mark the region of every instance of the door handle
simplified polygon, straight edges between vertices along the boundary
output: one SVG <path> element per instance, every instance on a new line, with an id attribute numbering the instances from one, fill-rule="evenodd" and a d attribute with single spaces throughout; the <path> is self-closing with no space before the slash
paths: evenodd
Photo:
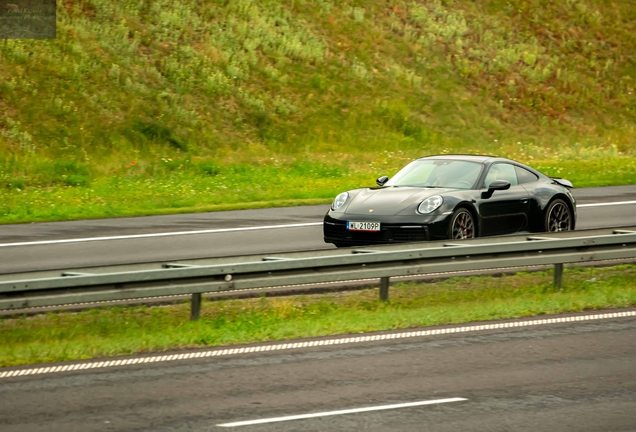
<path id="1" fill-rule="evenodd" d="M 525 199 L 521 199 L 521 203 L 525 204 L 526 203 L 530 200 L 526 198 Z"/>

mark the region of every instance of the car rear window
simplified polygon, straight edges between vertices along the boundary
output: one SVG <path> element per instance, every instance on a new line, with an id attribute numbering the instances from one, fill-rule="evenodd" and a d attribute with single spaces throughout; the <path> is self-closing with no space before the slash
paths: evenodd
<path id="1" fill-rule="evenodd" d="M 515 167 L 515 168 L 519 184 L 530 183 L 538 180 L 540 178 L 537 176 L 533 173 L 523 168 L 516 166 Z"/>

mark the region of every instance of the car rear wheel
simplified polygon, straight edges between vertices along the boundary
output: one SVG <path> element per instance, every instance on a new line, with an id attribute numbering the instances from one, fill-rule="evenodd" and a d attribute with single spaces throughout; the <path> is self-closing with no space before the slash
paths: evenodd
<path id="1" fill-rule="evenodd" d="M 545 227 L 545 232 L 551 232 L 570 231 L 572 228 L 572 217 L 570 209 L 564 201 L 560 199 L 555 199 L 548 207 L 546 212 Z"/>
<path id="2" fill-rule="evenodd" d="M 464 208 L 460 208 L 454 212 L 451 218 L 451 222 L 449 228 L 449 239 L 457 239 L 474 238 L 476 235 L 475 222 L 471 212 Z"/>

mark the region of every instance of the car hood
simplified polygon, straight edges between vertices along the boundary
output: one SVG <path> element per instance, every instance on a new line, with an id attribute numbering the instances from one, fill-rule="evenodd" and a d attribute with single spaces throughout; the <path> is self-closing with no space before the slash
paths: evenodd
<path id="1" fill-rule="evenodd" d="M 346 214 L 363 214 L 367 215 L 372 212 L 375 215 L 396 215 L 401 213 L 405 210 L 416 206 L 425 199 L 434 195 L 440 195 L 450 190 L 446 188 L 395 187 L 384 187 L 386 188 L 368 189 L 363 189 L 355 195 L 345 211 Z"/>

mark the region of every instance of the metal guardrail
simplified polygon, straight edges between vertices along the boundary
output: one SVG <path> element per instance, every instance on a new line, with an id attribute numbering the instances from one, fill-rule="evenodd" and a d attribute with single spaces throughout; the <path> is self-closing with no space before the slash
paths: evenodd
<path id="1" fill-rule="evenodd" d="M 636 226 L 623 229 L 610 230 L 608 234 L 586 236 L 584 232 L 542 234 L 534 236 L 420 243 L 325 251 L 293 257 L 287 255 L 262 257 L 257 261 L 245 261 L 246 257 L 235 261 L 209 265 L 167 263 L 160 269 L 103 273 L 99 274 L 81 271 L 67 271 L 56 277 L 0 281 L 0 310 L 14 310 L 35 307 L 177 295 L 192 294 L 192 319 L 198 319 L 202 293 L 217 292 L 315 283 L 334 282 L 374 278 L 380 278 L 380 299 L 388 300 L 389 277 L 536 265 L 555 265 L 554 281 L 557 286 L 561 286 L 563 264 L 613 259 L 636 258 Z"/>

